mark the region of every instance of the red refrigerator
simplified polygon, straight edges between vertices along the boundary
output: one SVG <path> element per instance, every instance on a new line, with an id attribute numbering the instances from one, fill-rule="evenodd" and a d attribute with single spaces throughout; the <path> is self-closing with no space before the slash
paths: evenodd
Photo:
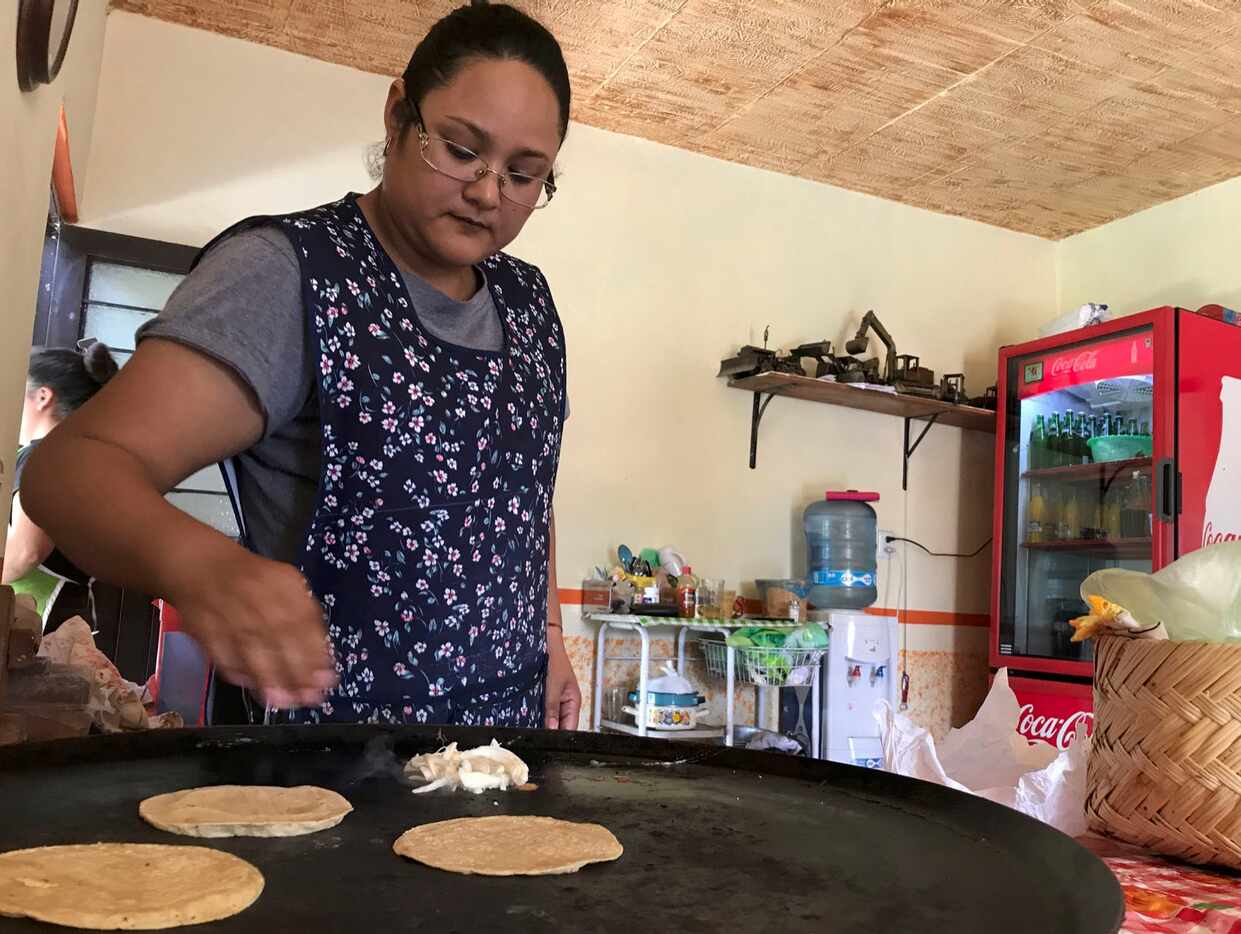
<path id="1" fill-rule="evenodd" d="M 1025 736 L 1064 747 L 1079 721 L 1091 722 L 1092 644 L 1071 642 L 1069 620 L 1087 611 L 1079 587 L 1088 574 L 1107 566 L 1152 571 L 1201 546 L 1241 536 L 1241 460 L 1241 328 L 1219 318 L 1165 306 L 1074 332 L 1002 349 L 999 359 L 994 562 L 990 640 L 990 668 L 1006 667 L 1022 708 L 1019 729 Z"/>

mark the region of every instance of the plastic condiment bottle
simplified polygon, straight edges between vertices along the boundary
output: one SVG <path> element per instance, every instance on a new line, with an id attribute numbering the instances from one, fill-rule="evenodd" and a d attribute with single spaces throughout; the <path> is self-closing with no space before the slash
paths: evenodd
<path id="1" fill-rule="evenodd" d="M 679 617 L 693 619 L 696 614 L 697 590 L 697 581 L 692 572 L 692 567 L 687 565 L 678 579 L 676 591 Z"/>

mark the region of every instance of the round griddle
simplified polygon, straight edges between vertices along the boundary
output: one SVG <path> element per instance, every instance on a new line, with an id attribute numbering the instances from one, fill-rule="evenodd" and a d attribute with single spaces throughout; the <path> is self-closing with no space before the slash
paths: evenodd
<path id="1" fill-rule="evenodd" d="M 1036 934 L 1112 934 L 1119 929 L 1124 905 L 1118 883 L 1100 860 L 1057 831 L 983 799 L 876 771 L 764 753 L 598 734 L 465 728 L 388 728 L 377 726 L 283 726 L 168 731 L 89 738 L 0 749 L 0 849 L 98 841 L 206 844 L 250 860 L 268 880 L 262 896 L 248 911 L 202 930 L 237 932 L 403 931 L 466 932 L 594 932 L 853 931 Z M 436 871 L 393 855 L 391 842 L 412 825 L 461 816 L 528 814 L 602 823 L 626 848 L 620 861 L 552 877 L 481 878 Z M 300 838 L 198 840 L 161 833 L 138 818 L 138 802 L 157 793 L 221 783 L 325 786 L 346 796 L 356 809 L 333 829 Z M 537 791 L 482 794 L 440 791 L 414 796 L 399 770 L 408 757 L 456 741 L 464 748 L 487 743 L 495 736 L 529 763 Z M 30 921 L 0 918 L 0 933 L 52 930 Z"/>

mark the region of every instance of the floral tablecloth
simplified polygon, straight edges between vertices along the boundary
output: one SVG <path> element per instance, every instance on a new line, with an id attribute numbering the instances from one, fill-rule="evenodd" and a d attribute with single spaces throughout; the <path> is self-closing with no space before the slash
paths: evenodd
<path id="1" fill-rule="evenodd" d="M 1121 930 L 1122 934 L 1241 934 L 1241 875 L 1179 864 L 1115 842 L 1091 837 L 1079 841 L 1104 860 L 1120 882 L 1126 901 L 1126 917 Z"/>

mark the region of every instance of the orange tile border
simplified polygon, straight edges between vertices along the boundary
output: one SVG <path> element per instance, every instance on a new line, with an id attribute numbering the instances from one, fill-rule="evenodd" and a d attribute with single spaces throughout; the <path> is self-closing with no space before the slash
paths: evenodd
<path id="1" fill-rule="evenodd" d="M 912 625 L 940 625 L 985 628 L 990 625 L 990 616 L 984 614 L 908 609 L 899 611 L 894 609 L 872 607 L 865 609 L 865 613 L 873 615 L 898 616 L 900 622 Z"/>

